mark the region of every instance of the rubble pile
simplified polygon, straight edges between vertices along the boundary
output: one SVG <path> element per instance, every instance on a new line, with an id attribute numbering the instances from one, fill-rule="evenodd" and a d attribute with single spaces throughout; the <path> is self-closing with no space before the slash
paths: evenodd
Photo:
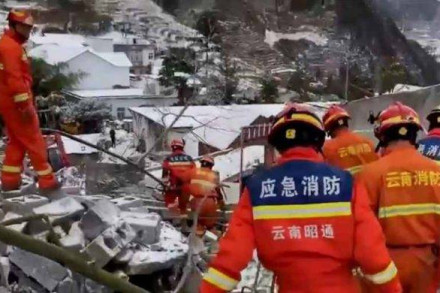
<path id="1" fill-rule="evenodd" d="M 61 246 L 78 255 L 91 264 L 120 276 L 148 275 L 179 266 L 184 262 L 188 251 L 187 239 L 170 224 L 162 221 L 162 217 L 149 209 L 149 203 L 135 197 L 126 196 L 121 198 L 113 199 L 105 195 L 79 196 L 71 196 L 51 201 L 47 198 L 36 195 L 24 195 L 4 199 L 0 214 L 1 221 L 33 214 L 47 215 L 52 228 L 42 219 L 34 219 L 26 223 L 12 225 L 7 227 L 45 241 L 53 240 L 54 234 Z M 0 290 L 7 289 L 13 292 L 109 292 L 111 291 L 51 260 L 14 247 L 0 244 Z"/>

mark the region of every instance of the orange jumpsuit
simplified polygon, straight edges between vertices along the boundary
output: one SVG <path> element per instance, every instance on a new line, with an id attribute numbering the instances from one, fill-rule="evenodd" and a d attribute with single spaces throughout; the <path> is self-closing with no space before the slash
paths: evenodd
<path id="1" fill-rule="evenodd" d="M 38 176 L 39 189 L 55 189 L 58 185 L 51 167 L 48 162 L 46 144 L 40 131 L 38 117 L 33 103 L 33 99 L 31 90 L 32 82 L 31 71 L 29 61 L 25 51 L 22 45 L 25 41 L 13 31 L 6 31 L 0 40 L 0 113 L 3 119 L 6 129 L 8 138 L 2 170 L 1 179 L 3 190 L 9 190 L 18 189 L 21 183 L 21 174 L 23 162 L 26 153 L 27 153 Z M 27 119 L 23 119 L 23 113 L 27 113 Z"/>
<path id="2" fill-rule="evenodd" d="M 182 178 L 187 172 L 193 168 L 195 168 L 195 164 L 191 156 L 187 155 L 181 150 L 176 150 L 169 156 L 165 159 L 162 165 L 163 171 L 162 177 L 167 183 L 168 187 L 165 193 L 164 198 L 166 206 L 169 207 L 175 203 L 176 199 L 180 200 L 179 201 L 179 208 L 181 213 L 186 213 L 186 210 L 189 199 L 189 194 L 183 187 L 183 183 Z"/>
<path id="3" fill-rule="evenodd" d="M 440 168 L 431 160 L 419 154 L 413 146 L 400 146 L 390 149 L 386 149 L 383 158 L 365 167 L 358 177 L 359 183 L 365 184 L 371 203 L 371 207 L 378 217 L 386 238 L 386 242 L 391 255 L 398 269 L 404 292 L 435 292 L 433 282 L 436 268 L 438 244 L 440 236 Z"/>
<path id="4" fill-rule="evenodd" d="M 401 292 L 396 269 L 384 244 L 385 240 L 377 220 L 369 207 L 366 191 L 362 185 L 353 185 L 351 175 L 347 172 L 324 163 L 312 148 L 293 148 L 284 153 L 276 166 L 258 173 L 249 179 L 231 220 L 227 232 L 221 241 L 218 255 L 212 262 L 201 286 L 201 293 L 231 291 L 240 280 L 240 271 L 244 269 L 252 258 L 255 248 L 263 266 L 274 272 L 280 292 L 322 292 L 349 293 L 358 292 L 358 285 L 351 269 L 358 264 L 370 280 L 379 286 L 383 292 Z"/>
<path id="5" fill-rule="evenodd" d="M 192 198 L 190 203 L 192 212 L 196 212 L 199 206 L 203 201 L 199 216 L 197 231 L 198 235 L 203 235 L 207 229 L 213 228 L 217 222 L 217 211 L 219 204 L 223 204 L 223 199 L 219 187 L 220 184 L 218 172 L 214 171 L 209 168 L 202 167 L 193 169 L 187 176 L 187 180 L 188 190 Z M 204 199 L 206 195 L 208 197 L 205 199 Z"/>
<path id="6" fill-rule="evenodd" d="M 361 171 L 363 166 L 378 159 L 378 155 L 374 151 L 374 144 L 367 138 L 357 134 L 347 129 L 348 130 L 343 130 L 334 138 L 325 142 L 323 149 L 323 153 L 325 158 L 328 163 L 348 171 L 354 175 Z"/>

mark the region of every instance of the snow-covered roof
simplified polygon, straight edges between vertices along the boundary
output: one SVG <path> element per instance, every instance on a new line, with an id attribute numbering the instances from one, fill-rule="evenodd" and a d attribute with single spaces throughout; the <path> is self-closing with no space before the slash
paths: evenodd
<path id="1" fill-rule="evenodd" d="M 127 89 L 117 89 L 95 90 L 79 90 L 71 91 L 69 92 L 77 96 L 85 98 L 113 98 L 136 97 L 140 97 L 144 96 L 143 89 L 135 88 L 131 88 Z"/>
<path id="2" fill-rule="evenodd" d="M 82 47 L 86 43 L 86 39 L 84 36 L 76 34 L 63 34 L 47 33 L 43 34 L 45 35 L 39 34 L 37 34 L 31 35 L 30 40 L 32 42 L 36 45 L 52 44 L 66 46 L 67 44 L 71 47 L 76 46 Z"/>
<path id="3" fill-rule="evenodd" d="M 66 154 L 81 154 L 83 155 L 97 153 L 99 152 L 95 149 L 80 143 L 70 139 L 66 137 L 62 137 L 62 140 Z M 97 134 L 90 134 L 80 135 L 74 136 L 80 139 L 84 140 L 95 145 L 97 145 L 101 135 L 100 133 L 95 133 Z"/>
<path id="4" fill-rule="evenodd" d="M 261 116 L 268 117 L 275 115 L 283 109 L 284 104 L 254 104 L 252 105 L 209 106 L 189 106 L 173 127 L 176 128 L 192 128 L 194 133 L 201 141 L 218 149 L 222 150 L 228 148 L 240 134 L 241 128 L 249 125 Z M 157 108 L 151 107 L 135 107 L 130 109 L 133 113 L 137 113 L 157 123 L 167 127 L 173 122 L 175 118 L 181 111 L 183 107 L 161 107 Z M 309 103 L 315 108 L 318 115 L 322 116 L 328 104 L 324 103 Z"/>
<path id="5" fill-rule="evenodd" d="M 112 40 L 114 44 L 127 44 L 134 45 L 134 40 L 136 40 L 136 44 L 139 45 L 151 45 L 151 42 L 147 40 L 131 34 L 125 34 L 121 32 L 116 31 L 112 31 L 103 35 L 101 35 L 95 38 L 106 39 L 110 39 Z"/>
<path id="6" fill-rule="evenodd" d="M 132 64 L 125 53 L 121 53 L 107 52 L 103 53 L 101 52 L 97 52 L 92 49 L 88 47 L 59 45 L 57 44 L 46 44 L 35 47 L 28 53 L 31 57 L 44 59 L 48 63 L 53 65 L 59 63 L 63 63 L 67 62 L 80 55 L 86 52 L 89 52 L 99 57 L 113 65 L 119 67 L 131 67 Z"/>
<path id="7" fill-rule="evenodd" d="M 224 180 L 237 174 L 240 172 L 240 149 L 236 149 L 226 154 L 215 157 L 215 164 L 214 169 L 220 173 L 220 180 Z M 257 163 L 264 163 L 264 145 L 257 145 L 255 146 L 249 146 L 243 149 L 243 171 L 247 170 L 253 166 Z"/>
<path id="8" fill-rule="evenodd" d="M 132 65 L 131 61 L 130 61 L 125 53 L 119 52 L 107 52 L 103 53 L 99 52 L 94 52 L 94 53 L 107 61 L 112 64 L 118 67 L 131 67 Z"/>
<path id="9" fill-rule="evenodd" d="M 46 44 L 37 47 L 31 50 L 30 50 L 29 54 L 31 57 L 44 59 L 48 63 L 54 65 L 54 64 L 66 62 L 72 59 L 88 50 L 86 47 L 76 46 L 62 46 L 55 44 Z"/>

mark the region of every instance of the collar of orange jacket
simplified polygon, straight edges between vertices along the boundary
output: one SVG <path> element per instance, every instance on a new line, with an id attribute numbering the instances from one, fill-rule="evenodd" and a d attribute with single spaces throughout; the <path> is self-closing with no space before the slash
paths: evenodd
<path id="1" fill-rule="evenodd" d="M 347 127 L 342 127 L 340 128 L 336 130 L 335 129 L 334 136 L 335 134 L 334 138 L 337 138 L 351 133 L 350 129 Z"/>
<path id="2" fill-rule="evenodd" d="M 306 160 L 318 162 L 322 162 L 323 158 L 321 154 L 316 151 L 315 149 L 308 147 L 296 147 L 288 150 L 282 153 L 280 158 L 277 161 L 278 165 L 289 161 L 296 160 Z"/>
<path id="3" fill-rule="evenodd" d="M 440 136 L 440 128 L 436 128 L 432 129 L 430 132 L 429 130 L 428 136 Z"/>
<path id="4" fill-rule="evenodd" d="M 4 34 L 8 36 L 20 44 L 24 44 L 27 40 L 20 35 L 14 31 L 10 29 L 7 29 Z"/>
<path id="5" fill-rule="evenodd" d="M 385 148 L 384 152 L 383 152 L 382 156 L 384 156 L 388 155 L 392 153 L 406 151 L 416 151 L 416 150 L 415 146 L 410 144 L 409 142 L 405 142 L 400 144 L 394 145 L 390 147 Z"/>

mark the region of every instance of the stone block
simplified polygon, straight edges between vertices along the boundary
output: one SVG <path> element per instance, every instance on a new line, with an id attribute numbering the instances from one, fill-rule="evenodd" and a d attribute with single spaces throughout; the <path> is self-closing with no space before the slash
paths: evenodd
<path id="1" fill-rule="evenodd" d="M 118 264 L 126 264 L 130 261 L 134 254 L 134 250 L 130 247 L 126 247 L 120 251 L 113 259 L 114 262 Z"/>
<path id="2" fill-rule="evenodd" d="M 169 224 L 161 222 L 161 234 L 159 243 L 152 245 L 148 247 L 142 246 L 137 247 L 136 251 L 127 266 L 127 275 L 145 275 L 153 273 L 157 271 L 168 269 L 185 261 L 188 250 L 188 245 L 184 242 L 186 241 L 182 236 L 182 234 Z"/>
<path id="3" fill-rule="evenodd" d="M 108 200 L 104 199 L 97 202 L 88 210 L 81 220 L 80 227 L 83 231 L 87 239 L 93 240 L 105 230 L 116 223 L 118 220 L 120 215 L 120 211 L 118 207 Z"/>
<path id="4" fill-rule="evenodd" d="M 111 202 L 115 204 L 117 206 L 122 210 L 124 211 L 128 211 L 131 208 L 135 208 L 143 205 L 143 203 L 141 199 L 134 197 L 130 196 L 126 196 L 124 197 L 116 198 L 111 200 Z"/>
<path id="5" fill-rule="evenodd" d="M 79 222 L 74 222 L 76 223 L 73 223 L 67 235 L 60 239 L 61 244 L 66 248 L 74 251 L 78 251 L 82 250 L 85 246 L 86 240 L 83 232 L 79 226 Z"/>
<path id="6" fill-rule="evenodd" d="M 161 218 L 159 215 L 152 213 L 147 214 L 143 213 L 125 212 L 121 212 L 121 218 L 125 221 L 134 229 L 137 234 L 136 241 L 142 244 L 151 244 L 155 243 L 159 241 L 161 226 Z"/>
<path id="7" fill-rule="evenodd" d="M 12 229 L 18 232 L 23 232 L 24 229 L 26 225 L 26 222 L 18 224 L 8 226 L 8 228 Z M 4 221 L 23 217 L 22 215 L 15 213 L 11 212 L 7 212 L 3 220 Z"/>
<path id="8" fill-rule="evenodd" d="M 144 205 L 158 207 L 165 207 L 165 203 L 163 201 L 159 201 L 154 199 L 142 199 L 142 200 L 144 204 Z"/>
<path id="9" fill-rule="evenodd" d="M 78 186 L 63 186 L 62 189 L 63 190 L 65 194 L 70 195 L 79 195 L 81 191 L 81 188 Z"/>
<path id="10" fill-rule="evenodd" d="M 33 209 L 34 214 L 45 214 L 49 215 L 49 219 L 51 223 L 55 225 L 71 220 L 79 219 L 84 212 L 84 207 L 79 203 L 71 197 L 67 197 L 54 201 L 50 203 Z"/>
<path id="11" fill-rule="evenodd" d="M 94 260 L 95 266 L 102 268 L 136 237 L 135 231 L 125 222 L 119 222 L 118 225 L 110 227 L 92 241 L 85 249 L 85 253 L 93 260 Z"/>
<path id="12" fill-rule="evenodd" d="M 112 198 L 106 195 L 85 195 L 83 196 L 79 195 L 75 195 L 71 197 L 73 198 L 82 204 L 89 208 L 93 207 L 97 202 L 104 199 L 109 200 L 113 199 Z"/>
<path id="13" fill-rule="evenodd" d="M 9 258 L 5 257 L 1 257 L 0 260 L 0 285 L 8 287 L 9 286 L 8 277 L 9 279 L 10 267 L 10 263 Z"/>
<path id="14" fill-rule="evenodd" d="M 176 218 L 176 214 L 171 211 L 166 207 L 148 206 L 144 206 L 148 211 L 153 212 L 158 214 L 165 220 L 171 220 Z"/>
<path id="15" fill-rule="evenodd" d="M 68 273 L 67 269 L 59 264 L 53 261 L 43 257 L 31 253 L 20 249 L 16 249 L 10 254 L 9 258 L 12 263 L 22 270 L 24 274 L 33 279 L 49 291 L 53 291 L 57 287 L 59 283 L 67 277 Z"/>
<path id="16" fill-rule="evenodd" d="M 3 202 L 3 209 L 6 213 L 10 211 L 13 212 L 23 214 L 31 213 L 33 209 L 46 204 L 50 201 L 45 197 L 37 195 L 28 195 L 6 199 Z"/>
<path id="17" fill-rule="evenodd" d="M 45 288 L 21 271 L 18 267 L 11 263 L 11 270 L 10 274 L 12 275 L 14 280 L 18 280 L 15 282 L 17 283 L 11 284 L 10 288 L 12 292 L 29 293 L 33 293 L 48 292 Z"/>

